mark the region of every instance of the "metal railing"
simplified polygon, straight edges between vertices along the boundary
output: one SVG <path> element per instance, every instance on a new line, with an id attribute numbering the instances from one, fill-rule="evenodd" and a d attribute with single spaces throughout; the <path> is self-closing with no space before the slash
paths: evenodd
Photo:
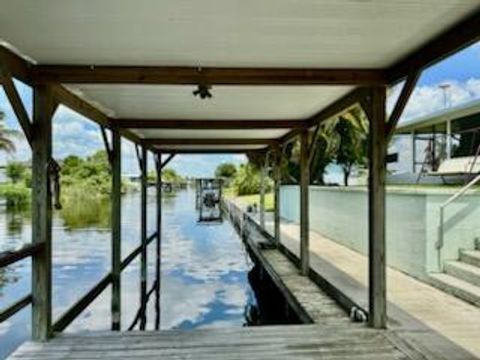
<path id="1" fill-rule="evenodd" d="M 480 181 L 480 174 L 473 179 L 469 182 L 457 192 L 444 202 L 440 206 L 439 225 L 439 229 L 438 240 L 436 244 L 437 251 L 438 250 L 442 249 L 444 244 L 444 220 L 445 208 L 462 196 L 478 182 Z"/>

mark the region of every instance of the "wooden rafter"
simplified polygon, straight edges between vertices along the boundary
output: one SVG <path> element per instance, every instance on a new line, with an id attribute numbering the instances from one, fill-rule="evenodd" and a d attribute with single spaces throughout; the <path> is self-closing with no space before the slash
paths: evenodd
<path id="1" fill-rule="evenodd" d="M 386 71 L 389 83 L 394 83 L 406 77 L 413 72 L 421 70 L 438 62 L 460 50 L 469 46 L 480 40 L 480 10 L 468 16 L 466 19 L 465 19 L 444 32 L 396 63 L 388 69 Z"/>
<path id="2" fill-rule="evenodd" d="M 109 117 L 103 112 L 63 86 L 58 84 L 52 86 L 55 98 L 60 103 L 89 119 L 106 128 L 117 128 L 112 125 Z M 139 143 L 140 139 L 132 132 L 125 129 L 121 129 L 120 133 L 122 136 L 135 143 Z"/>
<path id="3" fill-rule="evenodd" d="M 111 119 L 110 125 L 120 129 L 196 129 L 200 130 L 205 129 L 230 130 L 267 129 L 302 128 L 308 125 L 304 120 L 202 120 L 180 119 L 173 120 L 167 119 Z"/>
<path id="4" fill-rule="evenodd" d="M 33 82 L 77 83 L 140 84 L 165 84 L 186 85 L 207 84 L 212 85 L 216 84 L 221 85 L 371 85 L 386 84 L 384 73 L 377 69 L 288 69 L 266 68 L 206 68 L 184 67 L 112 66 L 94 66 L 40 65 L 32 69 Z"/>
<path id="5" fill-rule="evenodd" d="M 56 85 L 53 87 L 54 91 L 54 95 L 59 102 L 64 105 L 68 107 L 74 111 L 92 120 L 105 127 L 109 127 L 109 117 L 101 111 L 95 107 L 84 100 L 80 97 L 61 85 Z"/>
<path id="6" fill-rule="evenodd" d="M 265 151 L 265 149 L 243 149 L 221 148 L 212 148 L 206 147 L 203 149 L 180 149 L 166 146 L 168 147 L 155 147 L 159 150 L 163 152 L 171 152 L 177 154 L 235 154 L 245 154 L 249 152 Z"/>
<path id="7" fill-rule="evenodd" d="M 141 139 L 142 144 L 149 145 L 159 145 L 157 146 L 166 145 L 272 145 L 279 140 L 273 139 L 262 139 L 240 138 L 194 138 L 196 139 L 188 138 L 157 138 L 155 139 Z"/>
<path id="8" fill-rule="evenodd" d="M 12 76 L 30 85 L 30 71 L 33 65 L 10 50 L 4 47 L 5 46 L 0 46 L 0 65 L 3 65 L 10 72 Z"/>

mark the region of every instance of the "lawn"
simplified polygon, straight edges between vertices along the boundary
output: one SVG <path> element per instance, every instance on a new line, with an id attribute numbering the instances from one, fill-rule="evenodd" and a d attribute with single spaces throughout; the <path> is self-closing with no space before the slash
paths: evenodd
<path id="1" fill-rule="evenodd" d="M 224 192 L 224 196 L 229 199 L 234 199 L 234 198 L 240 202 L 246 205 L 253 205 L 255 202 L 259 207 L 260 199 L 260 195 L 258 194 L 238 196 L 236 196 L 233 190 L 234 189 L 226 189 Z M 273 193 L 267 193 L 265 197 L 265 210 L 268 211 L 273 211 L 274 209 L 274 198 Z"/>

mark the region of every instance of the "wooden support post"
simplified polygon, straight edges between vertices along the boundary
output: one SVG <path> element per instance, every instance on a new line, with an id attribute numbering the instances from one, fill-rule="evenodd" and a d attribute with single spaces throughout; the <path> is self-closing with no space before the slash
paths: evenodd
<path id="1" fill-rule="evenodd" d="M 309 184 L 310 180 L 309 171 L 309 147 L 308 130 L 303 130 L 300 135 L 300 246 L 301 268 L 301 275 L 307 276 L 309 272 Z"/>
<path id="2" fill-rule="evenodd" d="M 274 185 L 274 238 L 276 243 L 279 244 L 281 241 L 280 215 L 280 196 L 281 174 L 281 151 L 279 145 L 275 145 L 273 149 L 274 155 L 273 169 Z"/>
<path id="3" fill-rule="evenodd" d="M 140 176 L 141 180 L 140 191 L 140 238 L 141 236 L 140 246 L 141 250 L 140 255 L 140 304 L 141 310 L 140 312 L 142 315 L 140 319 L 140 330 L 145 330 L 146 322 L 144 307 L 146 306 L 147 296 L 147 188 L 148 184 L 147 173 L 147 149 L 143 146 L 136 145 L 138 162 L 140 169 Z"/>
<path id="4" fill-rule="evenodd" d="M 33 122 L 35 129 L 32 140 L 32 243 L 44 243 L 43 248 L 32 257 L 32 339 L 38 341 L 45 341 L 51 336 L 52 284 L 52 204 L 49 176 L 49 166 L 52 154 L 52 119 L 54 104 L 50 88 L 44 85 L 34 86 L 34 101 Z"/>
<path id="5" fill-rule="evenodd" d="M 417 152 L 416 145 L 416 131 L 414 130 L 411 135 L 412 145 L 412 171 L 415 175 L 416 171 L 417 160 L 416 153 Z"/>
<path id="6" fill-rule="evenodd" d="M 263 159 L 261 168 L 260 173 L 260 187 L 259 216 L 260 224 L 261 228 L 265 230 L 265 186 L 267 166 L 266 165 L 265 156 L 265 159 Z"/>
<path id="7" fill-rule="evenodd" d="M 156 310 L 155 330 L 160 330 L 160 315 L 161 307 L 160 309 L 161 289 L 161 255 L 162 233 L 162 173 L 161 153 L 158 153 L 156 161 L 157 181 L 156 185 L 157 197 L 157 232 L 156 255 L 156 302 L 155 306 Z"/>
<path id="8" fill-rule="evenodd" d="M 118 130 L 112 130 L 112 141 L 111 152 L 109 156 L 111 163 L 112 182 L 111 203 L 112 249 L 112 289 L 111 304 L 112 330 L 119 331 L 121 328 L 121 137 Z"/>
<path id="9" fill-rule="evenodd" d="M 142 307 L 146 306 L 147 286 L 147 185 L 148 187 L 147 178 L 147 152 L 146 148 L 142 146 L 141 149 L 140 163 L 141 175 L 141 250 L 141 268 L 140 303 Z M 144 331 L 146 324 L 145 311 L 143 311 L 140 323 L 140 329 Z"/>
<path id="10" fill-rule="evenodd" d="M 385 228 L 386 213 L 385 212 L 385 185 L 387 144 L 386 121 L 386 89 L 383 87 L 372 87 L 370 93 L 369 98 L 370 109 L 369 113 L 370 121 L 369 172 L 369 288 L 369 326 L 376 328 L 385 328 L 387 320 L 386 307 L 386 251 Z"/>

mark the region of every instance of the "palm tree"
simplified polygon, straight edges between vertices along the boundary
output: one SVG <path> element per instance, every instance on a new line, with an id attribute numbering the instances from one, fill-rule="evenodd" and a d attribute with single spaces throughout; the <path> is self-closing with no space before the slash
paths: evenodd
<path id="1" fill-rule="evenodd" d="M 15 146 L 13 142 L 10 138 L 11 136 L 16 135 L 16 131 L 8 129 L 5 127 L 5 123 L 4 121 L 5 117 L 5 113 L 2 111 L 0 111 L 0 150 L 10 153 L 15 151 Z"/>

